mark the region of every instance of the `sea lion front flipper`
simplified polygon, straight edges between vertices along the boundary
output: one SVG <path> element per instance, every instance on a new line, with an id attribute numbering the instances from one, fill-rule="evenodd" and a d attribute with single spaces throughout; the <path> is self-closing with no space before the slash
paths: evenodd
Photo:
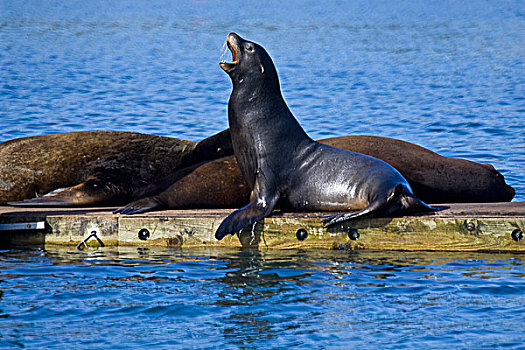
<path id="1" fill-rule="evenodd" d="M 251 201 L 248 205 L 233 212 L 225 219 L 223 221 L 215 233 L 216 240 L 220 240 L 229 234 L 233 234 L 254 223 L 269 215 L 271 212 L 274 206 L 264 205 L 256 201 Z"/>
<path id="2" fill-rule="evenodd" d="M 71 195 L 74 191 L 75 192 L 74 187 L 60 188 L 52 191 L 42 196 L 41 196 L 20 201 L 7 202 L 7 204 L 11 206 L 32 207 L 69 207 L 78 205 L 78 203 L 72 198 L 76 197 Z"/>
<path id="3" fill-rule="evenodd" d="M 276 190 L 260 185 L 264 184 L 259 177 L 256 181 L 254 190 L 252 191 L 251 200 L 247 205 L 231 213 L 220 225 L 215 234 L 216 239 L 220 240 L 229 234 L 234 234 L 240 231 L 244 228 L 260 220 L 269 215 L 275 206 L 280 196 Z"/>
<path id="4" fill-rule="evenodd" d="M 82 184 L 64 188 L 59 188 L 52 191 L 41 196 L 20 201 L 7 202 L 7 204 L 12 206 L 35 207 L 63 207 L 86 206 L 98 204 L 100 202 L 105 199 L 105 194 L 100 191 L 100 193 L 89 192 L 85 191 L 85 183 Z"/>
<path id="5" fill-rule="evenodd" d="M 165 206 L 162 202 L 158 200 L 156 196 L 148 197 L 137 200 L 130 203 L 125 206 L 115 210 L 112 214 L 117 214 L 117 213 L 129 215 L 133 214 L 137 214 L 152 210 L 161 208 Z"/>

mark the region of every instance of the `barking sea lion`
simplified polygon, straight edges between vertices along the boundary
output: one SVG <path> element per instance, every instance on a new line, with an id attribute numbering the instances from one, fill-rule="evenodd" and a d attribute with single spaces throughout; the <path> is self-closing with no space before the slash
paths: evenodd
<path id="1" fill-rule="evenodd" d="M 406 179 L 396 170 L 385 162 L 373 157 L 324 145 L 309 138 L 290 111 L 281 94 L 278 76 L 270 56 L 260 45 L 243 39 L 235 33 L 230 33 L 226 39 L 233 56 L 233 62 L 221 62 L 220 66 L 230 77 L 233 83 L 233 89 L 228 106 L 228 116 L 234 153 L 242 173 L 252 191 L 249 204 L 229 215 L 221 224 L 214 235 L 221 240 L 226 234 L 233 234 L 267 216 L 279 202 L 281 208 L 306 211 L 340 211 L 355 210 L 359 212 L 337 215 L 327 219 L 327 225 L 368 215 L 389 215 L 438 210 L 417 199 Z"/>

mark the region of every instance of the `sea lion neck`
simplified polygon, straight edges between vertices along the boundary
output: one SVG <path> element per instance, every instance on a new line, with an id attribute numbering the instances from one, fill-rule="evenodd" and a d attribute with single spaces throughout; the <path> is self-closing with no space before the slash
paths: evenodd
<path id="1" fill-rule="evenodd" d="M 306 135 L 293 115 L 282 95 L 279 86 L 269 86 L 265 84 L 252 84 L 244 82 L 235 86 L 230 97 L 228 107 L 230 125 L 234 127 L 238 125 L 244 129 L 249 128 L 262 127 L 277 130 L 281 128 L 288 129 L 292 126 L 298 130 L 306 137 Z"/>
<path id="2" fill-rule="evenodd" d="M 233 88 L 230 98 L 230 102 L 235 101 L 241 101 L 243 102 L 235 105 L 237 109 L 261 109 L 265 110 L 270 107 L 273 109 L 288 109 L 281 92 L 278 78 L 266 77 L 259 77 L 259 79 L 254 79 L 254 77 L 241 77 L 238 79 L 232 76 Z"/>

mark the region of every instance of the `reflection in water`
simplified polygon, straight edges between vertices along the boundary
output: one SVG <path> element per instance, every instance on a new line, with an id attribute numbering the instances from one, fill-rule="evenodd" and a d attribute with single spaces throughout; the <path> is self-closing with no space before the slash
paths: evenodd
<path id="1" fill-rule="evenodd" d="M 248 345 L 262 339 L 273 339 L 278 337 L 278 329 L 289 323 L 295 323 L 293 314 L 272 315 L 272 309 L 276 299 L 281 307 L 287 304 L 300 302 L 307 303 L 308 295 L 294 295 L 291 301 L 288 292 L 294 288 L 290 285 L 303 285 L 308 283 L 305 279 L 312 274 L 300 260 L 293 262 L 293 267 L 287 266 L 292 260 L 288 257 L 281 258 L 277 261 L 267 260 L 265 254 L 257 250 L 247 249 L 241 251 L 230 260 L 226 267 L 228 271 L 220 281 L 228 286 L 222 289 L 216 304 L 232 309 L 237 306 L 238 312 L 232 312 L 225 316 L 219 322 L 225 325 L 222 331 L 226 339 L 232 339 L 233 344 Z M 276 324 L 282 324 L 276 329 Z"/>
<path id="2" fill-rule="evenodd" d="M 525 265 L 521 256 L 470 253 L 390 252 L 369 252 L 225 249 L 100 248 L 77 252 L 73 249 L 49 247 L 45 250 L 9 250 L 0 252 L 0 341 L 16 342 L 24 346 L 65 348 L 82 333 L 78 346 L 88 348 L 122 346 L 139 348 L 147 346 L 200 348 L 281 348 L 300 347 L 379 348 L 460 346 L 465 343 L 480 347 L 505 343 L 512 347 L 523 342 L 524 338 L 511 327 L 500 327 L 519 319 L 525 310 Z"/>

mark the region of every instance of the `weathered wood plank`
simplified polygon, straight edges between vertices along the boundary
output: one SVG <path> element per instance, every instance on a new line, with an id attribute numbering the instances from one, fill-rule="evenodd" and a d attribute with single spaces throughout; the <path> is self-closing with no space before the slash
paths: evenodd
<path id="1" fill-rule="evenodd" d="M 106 245 L 203 247 L 208 246 L 243 246 L 288 249 L 295 248 L 310 249 L 314 248 L 368 250 L 392 250 L 525 252 L 525 241 L 519 233 L 525 231 L 525 203 L 493 203 L 488 204 L 452 204 L 449 209 L 428 215 L 397 218 L 380 218 L 363 220 L 328 230 L 322 226 L 321 217 L 327 213 L 277 213 L 252 227 L 246 229 L 238 235 L 226 238 L 219 242 L 214 239 L 214 232 L 222 220 L 232 210 L 172 210 L 129 216 L 111 214 L 112 208 L 62 209 L 36 209 L 0 207 L 0 224 L 41 221 L 46 220 L 46 230 L 20 231 L 0 231 L 0 241 L 9 245 L 59 244 L 76 245 L 91 236 L 86 245 L 95 246 L 101 244 L 93 238 L 93 233 Z"/>

